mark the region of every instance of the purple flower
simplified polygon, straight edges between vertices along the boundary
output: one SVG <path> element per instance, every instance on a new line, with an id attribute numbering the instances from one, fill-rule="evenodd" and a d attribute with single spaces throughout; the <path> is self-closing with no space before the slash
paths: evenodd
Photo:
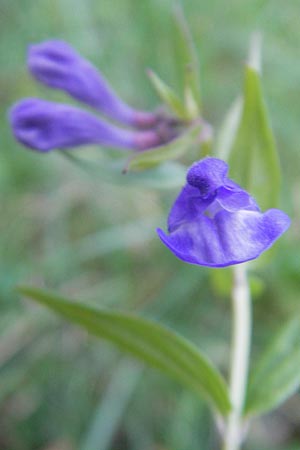
<path id="1" fill-rule="evenodd" d="M 291 221 L 286 214 L 277 209 L 271 209 L 262 214 L 254 199 L 239 186 L 227 177 L 228 167 L 226 163 L 216 158 L 206 158 L 191 165 L 187 175 L 187 182 L 172 207 L 168 220 L 168 235 L 160 229 L 156 230 L 163 243 L 179 258 L 188 263 L 213 267 L 223 267 L 240 263 L 257 258 L 261 253 L 269 248 L 280 235 L 286 231 Z"/>
<path id="2" fill-rule="evenodd" d="M 45 84 L 50 87 L 62 90 L 66 92 L 74 98 L 96 109 L 110 118 L 125 124 L 137 127 L 146 127 L 153 126 L 156 122 L 157 118 L 155 113 L 136 110 L 126 104 L 119 98 L 96 68 L 88 61 L 83 58 L 69 45 L 63 41 L 55 40 L 50 40 L 29 47 L 28 56 L 28 67 L 33 76 L 40 82 Z"/>
<path id="3" fill-rule="evenodd" d="M 131 130 L 120 128 L 105 121 L 90 113 L 72 106 L 35 99 L 25 99 L 14 105 L 10 113 L 10 121 L 14 135 L 18 141 L 29 148 L 44 152 L 59 148 L 69 148 L 92 144 L 131 149 L 137 151 L 141 151 L 158 146 L 174 138 L 174 131 L 171 126 L 163 134 L 164 119 L 158 115 L 150 112 L 138 111 L 125 104 L 114 92 L 100 73 L 87 61 L 83 58 L 70 46 L 66 43 L 61 41 L 47 41 L 40 44 L 32 45 L 29 49 L 28 61 L 29 69 L 36 79 L 51 87 L 65 91 L 73 97 L 95 108 L 109 117 L 136 128 L 148 128 L 144 130 Z"/>
<path id="4" fill-rule="evenodd" d="M 88 144 L 97 144 L 112 147 L 127 148 L 139 151 L 158 145 L 160 142 L 160 138 L 154 130 L 136 131 L 121 129 L 102 120 L 90 113 L 69 105 L 55 103 L 32 98 L 23 100 L 15 105 L 10 112 L 10 118 L 12 129 L 17 140 L 27 147 L 44 152 L 59 148 L 70 148 Z"/>

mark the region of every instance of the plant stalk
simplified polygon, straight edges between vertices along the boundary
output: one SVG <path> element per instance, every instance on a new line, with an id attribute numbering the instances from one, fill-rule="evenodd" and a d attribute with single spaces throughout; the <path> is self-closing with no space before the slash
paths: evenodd
<path id="1" fill-rule="evenodd" d="M 246 264 L 235 265 L 233 271 L 232 307 L 233 315 L 232 353 L 231 357 L 230 378 L 230 397 L 232 405 L 232 411 L 229 416 L 225 432 L 223 450 L 240 450 L 244 436 L 244 425 L 242 417 L 246 393 L 250 352 L 251 336 L 251 301 L 246 269 Z"/>

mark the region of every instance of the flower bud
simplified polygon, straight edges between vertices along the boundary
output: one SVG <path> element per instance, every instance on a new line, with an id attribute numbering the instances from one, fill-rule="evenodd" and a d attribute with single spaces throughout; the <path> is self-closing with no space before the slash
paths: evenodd
<path id="1" fill-rule="evenodd" d="M 91 144 L 96 144 L 110 147 L 125 148 L 132 149 L 138 151 L 146 149 L 160 144 L 160 137 L 153 131 L 133 131 L 120 128 L 110 124 L 98 118 L 92 114 L 75 107 L 42 100 L 33 98 L 29 98 L 17 103 L 12 109 L 10 113 L 10 119 L 11 125 L 15 138 L 24 145 L 32 149 L 43 152 L 47 152 L 53 149 L 62 149 L 76 147 Z"/>
<path id="2" fill-rule="evenodd" d="M 80 56 L 72 47 L 63 41 L 53 40 L 29 46 L 28 57 L 28 67 L 33 76 L 40 82 L 50 87 L 62 90 L 66 92 L 74 98 L 100 111 L 107 116 L 117 121 L 134 126 L 143 128 L 153 126 L 158 118 L 154 113 L 135 110 L 120 99 L 97 69 L 88 61 Z"/>

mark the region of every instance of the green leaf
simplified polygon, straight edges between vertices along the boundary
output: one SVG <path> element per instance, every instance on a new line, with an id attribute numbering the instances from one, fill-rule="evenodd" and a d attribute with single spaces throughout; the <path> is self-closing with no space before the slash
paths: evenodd
<path id="1" fill-rule="evenodd" d="M 269 411 L 277 407 L 298 389 L 300 385 L 300 319 L 296 318 L 289 322 L 280 332 L 263 353 L 258 363 L 253 369 L 251 373 L 248 389 L 245 410 L 245 415 L 258 415 Z"/>
<path id="2" fill-rule="evenodd" d="M 177 138 L 165 145 L 140 153 L 136 153 L 132 158 L 130 162 L 128 168 L 134 170 L 140 170 L 147 169 L 172 159 L 176 159 L 184 155 L 190 148 L 195 142 L 197 137 L 198 137 L 202 127 L 202 126 L 198 124 L 191 127 Z"/>
<path id="3" fill-rule="evenodd" d="M 201 397 L 205 397 L 213 407 L 222 415 L 226 415 L 230 409 L 230 404 L 227 389 L 222 377 L 209 361 L 205 358 L 193 344 L 169 329 L 155 322 L 129 314 L 101 310 L 78 303 L 74 303 L 45 291 L 29 287 L 20 287 L 19 291 L 23 294 L 42 304 L 47 306 L 67 319 L 81 326 L 96 336 L 106 339 L 151 366 L 159 369 L 172 378 L 180 382 L 185 386 L 190 388 Z"/>
<path id="4" fill-rule="evenodd" d="M 191 86 L 187 85 L 186 85 L 184 89 L 185 108 L 186 114 L 187 119 L 192 120 L 197 118 L 200 114 L 198 105 L 192 91 Z"/>
<path id="5" fill-rule="evenodd" d="M 243 99 L 243 106 L 241 118 L 235 139 L 230 152 L 229 159 L 230 173 L 233 179 L 252 194 L 257 200 L 262 209 L 267 209 L 275 206 L 278 200 L 280 185 L 280 171 L 279 162 L 274 139 L 262 91 L 261 82 L 259 71 L 259 49 L 255 41 L 255 48 L 251 50 L 251 60 L 245 69 L 245 73 Z"/>
<path id="6" fill-rule="evenodd" d="M 182 84 L 185 97 L 187 97 L 190 103 L 190 98 L 193 98 L 193 105 L 197 107 L 197 117 L 200 113 L 201 107 L 200 80 L 199 63 L 196 47 L 194 41 L 183 13 L 182 8 L 178 5 L 174 10 L 174 15 L 175 33 L 174 37 L 175 45 L 176 61 L 182 70 L 178 70 L 178 73 L 182 73 Z M 189 106 L 189 102 L 188 104 L 185 106 Z"/>
<path id="7" fill-rule="evenodd" d="M 185 108 L 183 103 L 174 91 L 152 70 L 148 70 L 147 72 L 150 80 L 156 92 L 160 98 L 170 109 L 178 118 L 185 120 L 188 118 L 186 113 Z"/>
<path id="8" fill-rule="evenodd" d="M 124 160 L 110 161 L 92 156 L 91 160 L 87 156 L 87 152 L 85 152 L 84 157 L 81 157 L 77 151 L 76 156 L 71 152 L 65 151 L 59 152 L 62 156 L 88 173 L 89 177 L 93 175 L 100 180 L 117 185 L 128 186 L 139 186 L 147 188 L 160 189 L 172 189 L 177 188 L 183 185 L 185 181 L 186 169 L 183 165 L 175 162 L 166 162 L 143 172 L 128 172 L 124 173 Z"/>

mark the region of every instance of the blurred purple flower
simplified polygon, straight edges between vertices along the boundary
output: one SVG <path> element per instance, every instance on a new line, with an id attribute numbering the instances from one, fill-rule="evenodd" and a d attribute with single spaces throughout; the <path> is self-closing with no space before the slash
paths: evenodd
<path id="1" fill-rule="evenodd" d="M 261 253 L 269 248 L 280 235 L 286 231 L 291 221 L 286 214 L 277 209 L 271 209 L 262 214 L 253 198 L 239 186 L 227 177 L 228 167 L 226 163 L 216 158 L 206 158 L 193 164 L 187 174 L 187 182 L 172 207 L 168 220 L 168 236 L 160 229 L 156 230 L 163 243 L 179 258 L 188 263 L 213 267 L 223 267 L 240 263 L 257 258 Z"/>
<path id="2" fill-rule="evenodd" d="M 73 48 L 63 41 L 47 41 L 40 44 L 29 46 L 28 65 L 31 72 L 37 80 L 51 87 L 65 91 L 73 97 L 95 108 L 109 117 L 136 128 L 135 130 L 120 128 L 101 119 L 91 113 L 72 106 L 35 99 L 25 99 L 15 104 L 10 113 L 10 121 L 15 138 L 24 145 L 33 149 L 44 152 L 59 148 L 70 148 L 90 144 L 97 144 L 112 147 L 124 148 L 141 151 L 158 146 L 171 140 L 176 134 L 171 126 L 158 114 L 135 110 L 123 102 L 114 92 L 100 73 L 87 61 L 78 54 Z"/>
<path id="3" fill-rule="evenodd" d="M 70 148 L 88 144 L 97 144 L 106 146 L 132 149 L 139 151 L 158 145 L 160 140 L 156 132 L 151 130 L 135 131 L 122 129 L 108 123 L 98 118 L 92 114 L 72 106 L 32 98 L 23 100 L 15 105 L 10 112 L 10 118 L 12 129 L 17 140 L 26 146 L 44 152 L 59 148 Z"/>
<path id="4" fill-rule="evenodd" d="M 76 99 L 87 104 L 96 109 L 110 118 L 125 124 L 137 127 L 146 127 L 153 126 L 156 122 L 157 118 L 155 113 L 136 110 L 126 104 L 119 98 L 96 68 L 88 61 L 82 57 L 68 44 L 62 41 L 56 40 L 50 40 L 29 47 L 28 56 L 28 67 L 33 76 L 40 82 L 45 84 L 50 87 L 63 90 Z"/>

